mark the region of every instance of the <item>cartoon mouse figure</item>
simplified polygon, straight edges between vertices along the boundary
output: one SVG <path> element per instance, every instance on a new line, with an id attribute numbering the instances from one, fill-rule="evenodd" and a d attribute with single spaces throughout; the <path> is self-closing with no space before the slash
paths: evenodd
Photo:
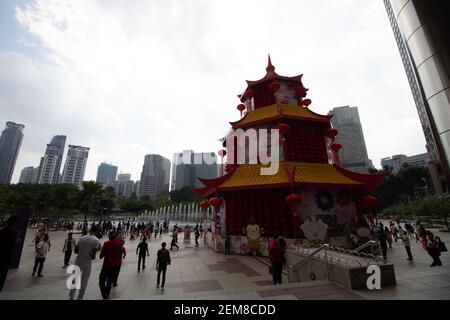
<path id="1" fill-rule="evenodd" d="M 261 236 L 264 232 L 264 228 L 262 228 L 257 224 L 255 219 L 251 218 L 248 225 L 242 230 L 245 235 L 246 233 L 248 243 L 249 251 L 250 249 L 249 254 L 253 254 L 261 255 Z"/>

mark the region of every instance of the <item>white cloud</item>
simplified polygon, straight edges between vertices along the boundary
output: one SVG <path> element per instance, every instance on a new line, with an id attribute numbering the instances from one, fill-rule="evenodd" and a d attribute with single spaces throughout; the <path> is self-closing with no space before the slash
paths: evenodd
<path id="1" fill-rule="evenodd" d="M 291 75 L 304 72 L 304 82 L 309 87 L 314 111 L 324 113 L 333 107 L 344 105 L 358 105 L 370 156 L 378 166 L 380 158 L 395 153 L 419 153 L 425 151 L 423 135 L 389 23 L 382 2 L 349 0 L 303 1 L 168 1 L 149 1 L 87 0 L 83 1 L 37 0 L 17 9 L 16 19 L 24 29 L 24 38 L 34 37 L 33 42 L 46 49 L 48 64 L 39 64 L 19 53 L 0 54 L 0 120 L 16 120 L 26 125 L 24 142 L 14 176 L 16 181 L 22 167 L 36 164 L 53 134 L 68 134 L 68 143 L 92 147 L 85 178 L 95 179 L 97 165 L 104 160 L 117 164 L 122 171 L 132 173 L 134 179 L 138 179 L 145 153 L 158 153 L 168 157 L 180 150 L 217 151 L 220 147 L 218 141 L 229 129 L 229 122 L 238 119 L 236 95 L 244 89 L 246 79 L 257 79 L 264 76 L 267 52 L 271 54 L 278 73 Z M 393 139 L 393 132 L 405 132 Z"/>

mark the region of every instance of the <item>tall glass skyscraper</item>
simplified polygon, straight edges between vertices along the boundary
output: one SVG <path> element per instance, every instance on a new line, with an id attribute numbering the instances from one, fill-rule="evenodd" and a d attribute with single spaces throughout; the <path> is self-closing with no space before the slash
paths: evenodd
<path id="1" fill-rule="evenodd" d="M 67 136 L 62 135 L 58 135 L 53 137 L 51 141 L 47 146 L 44 157 L 42 157 L 40 162 L 37 183 L 44 184 L 58 184 L 61 179 L 61 166 L 65 145 Z"/>
<path id="2" fill-rule="evenodd" d="M 103 163 L 101 163 L 98 167 L 96 181 L 104 185 L 105 186 L 112 186 L 114 183 L 116 179 L 117 175 L 118 167 L 111 164 Z"/>
<path id="3" fill-rule="evenodd" d="M 69 145 L 62 179 L 62 183 L 68 183 L 80 187 L 83 181 L 87 163 L 89 152 L 89 148 L 80 146 Z"/>
<path id="4" fill-rule="evenodd" d="M 339 134 L 336 138 L 336 142 L 342 145 L 343 147 L 339 154 L 340 162 L 341 166 L 351 171 L 363 173 L 368 173 L 369 168 L 373 167 L 373 163 L 369 160 L 365 141 L 359 114 L 357 107 L 344 106 L 342 107 L 335 108 L 328 113 L 328 115 L 333 115 L 331 122 L 334 128 L 339 129 Z"/>
<path id="5" fill-rule="evenodd" d="M 170 160 L 167 159 L 159 155 L 151 154 L 145 156 L 143 168 L 141 175 L 139 190 L 139 197 L 148 196 L 153 199 L 159 194 L 166 191 L 169 191 L 170 167 Z"/>
<path id="6" fill-rule="evenodd" d="M 3 131 L 0 137 L 0 184 L 10 184 L 17 159 L 23 138 L 23 131 L 25 126 L 21 124 L 17 124 L 13 122 L 7 122 L 6 127 Z"/>
<path id="7" fill-rule="evenodd" d="M 435 188 L 437 193 L 445 192 L 450 184 L 450 64 L 450 20 L 448 16 L 450 11 L 450 2 L 439 0 L 384 0 L 384 2 L 399 49 L 422 125 L 427 144 L 427 149 L 430 154 L 431 161 L 429 167 L 432 174 Z"/>

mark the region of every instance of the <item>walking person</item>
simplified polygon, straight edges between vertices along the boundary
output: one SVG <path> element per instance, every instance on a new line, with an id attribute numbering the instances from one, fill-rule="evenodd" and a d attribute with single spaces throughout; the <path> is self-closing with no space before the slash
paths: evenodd
<path id="1" fill-rule="evenodd" d="M 140 242 L 136 249 L 136 253 L 138 256 L 138 272 L 140 272 L 141 266 L 141 261 L 142 263 L 142 270 L 146 269 L 145 268 L 145 262 L 146 256 L 149 256 L 149 252 L 148 248 L 147 239 L 145 236 L 142 241 L 143 242 Z"/>
<path id="2" fill-rule="evenodd" d="M 102 296 L 104 300 L 108 300 L 110 296 L 110 292 L 117 273 L 117 269 L 122 259 L 122 250 L 123 244 L 119 241 L 117 241 L 115 232 L 111 232 L 109 236 L 109 240 L 104 243 L 100 253 L 100 259 L 104 259 L 102 267 L 99 278 L 99 285 Z"/>
<path id="3" fill-rule="evenodd" d="M 382 252 L 383 257 L 386 261 L 387 259 L 387 251 L 388 245 L 386 235 L 384 231 L 384 230 L 378 232 L 378 239 Z"/>
<path id="4" fill-rule="evenodd" d="M 274 285 L 278 284 L 282 284 L 282 267 L 284 258 L 283 257 L 283 250 L 280 245 L 276 237 L 271 243 L 271 246 L 269 250 L 270 255 L 270 259 L 272 266 L 272 276 Z"/>
<path id="5" fill-rule="evenodd" d="M 16 224 L 17 224 L 18 218 L 15 214 L 7 219 L 6 227 L 0 230 L 0 286 L 0 292 L 2 291 L 4 284 L 6 280 L 9 268 L 9 264 L 11 260 L 11 255 L 16 245 L 17 233 L 14 229 Z"/>
<path id="6" fill-rule="evenodd" d="M 175 226 L 172 233 L 171 248 L 170 247 L 171 252 L 174 246 L 177 248 L 177 252 L 179 250 L 179 246 L 177 245 L 178 233 L 178 228 Z"/>
<path id="7" fill-rule="evenodd" d="M 170 252 L 166 249 L 166 244 L 164 241 L 161 245 L 161 249 L 158 250 L 157 255 L 156 268 L 158 272 L 157 275 L 157 288 L 159 288 L 160 284 L 161 283 L 161 291 L 162 290 L 164 290 L 165 281 L 166 277 L 167 266 L 171 264 Z M 162 282 L 161 282 L 160 281 L 161 272 L 162 274 Z"/>
<path id="8" fill-rule="evenodd" d="M 87 286 L 91 271 L 92 262 L 95 258 L 97 253 L 101 248 L 101 241 L 94 235 L 98 232 L 95 227 L 92 227 L 90 231 L 89 235 L 85 235 L 80 238 L 76 246 L 74 251 L 77 255 L 74 263 L 80 270 L 81 274 L 80 285 L 80 289 L 74 288 L 70 289 L 69 294 L 69 299 L 74 300 L 76 295 L 76 300 L 82 300 Z"/>
<path id="9" fill-rule="evenodd" d="M 162 237 L 164 229 L 163 225 L 161 224 L 160 223 L 159 233 L 160 237 Z"/>
<path id="10" fill-rule="evenodd" d="M 118 279 L 120 272 L 122 264 L 122 259 L 125 259 L 126 255 L 126 250 L 124 246 L 125 242 L 123 239 L 117 237 L 117 234 L 116 237 L 115 241 L 117 241 L 121 246 L 121 255 L 119 260 L 118 258 L 118 263 L 113 281 L 113 287 L 117 287 L 118 285 Z"/>
<path id="11" fill-rule="evenodd" d="M 73 240 L 73 233 L 71 232 L 69 232 L 67 237 L 64 243 L 63 249 L 64 257 L 64 263 L 63 268 L 66 268 L 69 264 L 72 253 L 76 246 L 76 242 L 74 238 Z"/>
<path id="12" fill-rule="evenodd" d="M 159 224 L 155 224 L 154 233 L 154 237 L 156 238 L 159 232 Z"/>
<path id="13" fill-rule="evenodd" d="M 386 238 L 390 249 L 392 249 L 393 240 L 393 236 L 391 231 L 390 231 L 388 227 L 386 227 L 385 226 L 384 231 L 386 235 Z"/>
<path id="14" fill-rule="evenodd" d="M 199 245 L 199 244 L 198 240 L 200 236 L 200 231 L 199 233 L 198 225 L 195 229 L 194 233 L 195 239 L 195 247 L 198 247 Z"/>
<path id="15" fill-rule="evenodd" d="M 35 262 L 34 264 L 32 276 L 33 276 L 37 273 L 38 277 L 43 277 L 42 272 L 46 256 L 50 248 L 48 240 L 49 240 L 49 238 L 48 234 L 45 234 L 41 240 L 39 242 L 36 247 L 36 253 Z"/>
<path id="16" fill-rule="evenodd" d="M 426 246 L 428 254 L 432 257 L 433 261 L 430 267 L 441 266 L 442 266 L 442 262 L 440 259 L 440 253 L 435 239 L 434 238 L 433 234 L 430 232 L 427 236 L 427 241 Z"/>
<path id="17" fill-rule="evenodd" d="M 405 247 L 405 249 L 407 253 L 408 257 L 407 260 L 412 262 L 413 258 L 411 251 L 410 237 L 408 232 L 404 230 L 402 240 Z"/>

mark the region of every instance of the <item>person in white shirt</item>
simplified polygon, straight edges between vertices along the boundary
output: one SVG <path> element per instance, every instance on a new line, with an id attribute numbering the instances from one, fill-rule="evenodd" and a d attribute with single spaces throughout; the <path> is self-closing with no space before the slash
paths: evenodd
<path id="1" fill-rule="evenodd" d="M 89 235 L 82 236 L 79 240 L 75 248 L 75 252 L 77 255 L 74 264 L 80 268 L 81 276 L 80 286 L 79 290 L 75 289 L 77 288 L 70 289 L 69 296 L 69 300 L 74 300 L 77 292 L 78 291 L 77 300 L 82 300 L 87 286 L 91 271 L 92 262 L 95 258 L 97 251 L 101 251 L 101 241 L 94 235 L 97 233 L 97 229 L 95 225 L 92 225 L 90 231 Z"/>
<path id="2" fill-rule="evenodd" d="M 36 275 L 36 270 L 38 273 L 38 277 L 43 277 L 42 272 L 42 271 L 46 257 L 46 255 L 50 248 L 49 243 L 49 238 L 48 234 L 45 234 L 43 238 L 40 240 L 36 246 L 36 253 L 35 264 L 34 264 L 32 276 Z"/>

